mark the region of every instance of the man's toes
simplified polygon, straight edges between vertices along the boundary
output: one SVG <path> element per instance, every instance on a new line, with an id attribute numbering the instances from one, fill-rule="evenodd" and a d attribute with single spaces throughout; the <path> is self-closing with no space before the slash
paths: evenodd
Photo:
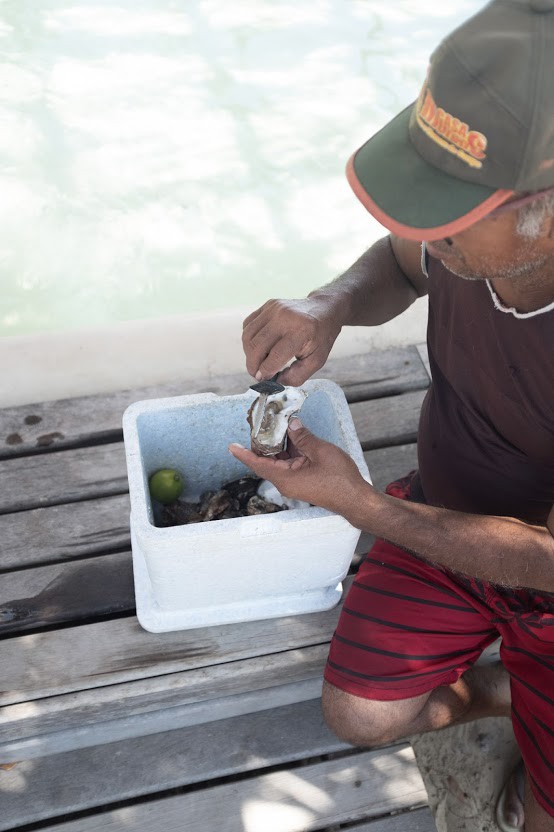
<path id="1" fill-rule="evenodd" d="M 523 829 L 524 825 L 524 807 L 523 803 L 524 795 L 524 782 L 525 770 L 522 762 L 520 762 L 513 771 L 506 783 L 498 807 L 497 819 L 502 830 L 514 830 Z"/>
<path id="2" fill-rule="evenodd" d="M 522 803 L 517 794 L 517 790 L 513 782 L 513 778 L 510 778 L 510 785 L 509 783 L 504 806 L 504 817 L 507 825 L 516 829 L 521 829 L 524 825 L 524 808 Z"/>

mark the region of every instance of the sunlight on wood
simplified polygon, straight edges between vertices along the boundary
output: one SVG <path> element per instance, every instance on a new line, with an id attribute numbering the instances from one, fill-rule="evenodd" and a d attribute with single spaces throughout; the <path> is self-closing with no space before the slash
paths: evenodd
<path id="1" fill-rule="evenodd" d="M 113 819 L 115 824 L 119 824 L 122 827 L 135 827 L 140 812 L 134 807 L 127 807 L 113 811 Z"/>
<path id="2" fill-rule="evenodd" d="M 0 765 L 0 802 L 2 792 L 6 793 L 9 792 L 19 794 L 24 793 L 28 787 L 28 779 L 27 775 L 30 775 L 35 764 L 28 761 L 23 763 L 4 764 Z"/>
<path id="3" fill-rule="evenodd" d="M 298 832 L 298 830 L 310 828 L 314 816 L 309 810 L 300 806 L 291 806 L 276 802 L 253 800 L 246 801 L 241 809 L 241 813 L 244 832 L 294 832 Z"/>

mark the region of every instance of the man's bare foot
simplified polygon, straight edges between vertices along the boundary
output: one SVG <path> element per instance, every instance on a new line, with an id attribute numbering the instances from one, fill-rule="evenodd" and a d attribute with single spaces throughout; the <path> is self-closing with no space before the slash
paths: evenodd
<path id="1" fill-rule="evenodd" d="M 503 832 L 515 832 L 515 830 L 523 830 L 524 826 L 524 804 L 523 806 L 524 792 L 525 768 L 521 759 L 512 771 L 505 784 L 500 794 L 496 809 L 496 820 L 499 827 Z"/>

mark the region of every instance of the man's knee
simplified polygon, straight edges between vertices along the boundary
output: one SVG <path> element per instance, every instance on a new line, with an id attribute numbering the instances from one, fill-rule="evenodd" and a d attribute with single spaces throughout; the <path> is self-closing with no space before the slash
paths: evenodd
<path id="1" fill-rule="evenodd" d="M 382 745 L 409 736 L 411 724 L 423 704 L 416 700 L 387 701 L 373 700 L 353 695 L 339 689 L 324 681 L 322 696 L 323 717 L 328 728 L 341 739 L 350 744 L 360 746 L 373 746 Z"/>

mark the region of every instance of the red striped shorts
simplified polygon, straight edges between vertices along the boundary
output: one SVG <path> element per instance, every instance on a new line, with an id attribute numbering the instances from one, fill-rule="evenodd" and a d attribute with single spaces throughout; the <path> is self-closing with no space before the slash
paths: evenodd
<path id="1" fill-rule="evenodd" d="M 437 567 L 386 542 L 378 540 L 363 561 L 346 599 L 331 645 L 325 675 L 327 682 L 351 694 L 375 700 L 399 700 L 418 696 L 439 686 L 452 684 L 474 663 L 486 646 L 501 637 L 500 657 L 511 678 L 512 716 L 514 731 L 538 801 L 549 814 L 554 816 L 554 594 L 532 590 L 500 587 Z M 410 476 L 387 487 L 387 493 L 402 499 L 409 499 Z"/>

